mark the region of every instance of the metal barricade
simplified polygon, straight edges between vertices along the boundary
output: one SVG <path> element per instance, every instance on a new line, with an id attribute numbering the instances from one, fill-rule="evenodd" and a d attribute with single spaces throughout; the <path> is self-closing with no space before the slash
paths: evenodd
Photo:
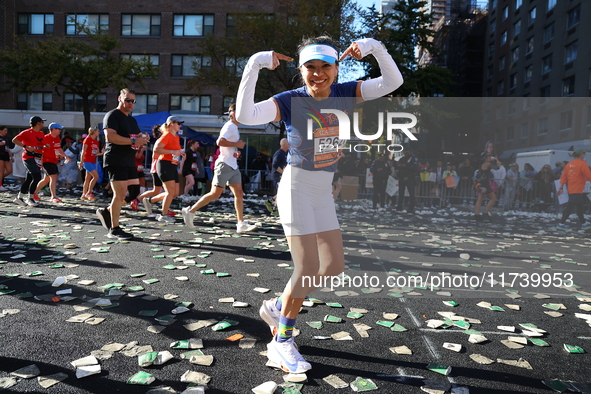
<path id="1" fill-rule="evenodd" d="M 560 212 L 554 181 L 523 180 L 513 181 L 502 179 L 493 179 L 496 185 L 491 187 L 494 191 L 496 196 L 495 208 L 507 211 L 512 210 L 539 212 Z M 477 199 L 477 195 L 473 179 L 463 180 L 457 178 L 456 187 L 447 187 L 446 182 L 434 182 L 417 176 L 415 182 L 415 207 L 433 207 L 437 208 L 446 207 L 472 207 Z M 365 199 L 372 200 L 374 189 L 365 187 L 365 182 L 361 182 L 360 174 L 359 199 Z M 396 205 L 400 194 L 396 192 L 390 199 L 390 206 Z M 409 202 L 407 194 L 404 202 L 406 206 Z"/>
<path id="2" fill-rule="evenodd" d="M 243 176 L 243 190 L 248 193 L 267 193 L 273 190 L 274 186 L 269 176 L 268 171 L 260 170 L 240 170 Z"/>

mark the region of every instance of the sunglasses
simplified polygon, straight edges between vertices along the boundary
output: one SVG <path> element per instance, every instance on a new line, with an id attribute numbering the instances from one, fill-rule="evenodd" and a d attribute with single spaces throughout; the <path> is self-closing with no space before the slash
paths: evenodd
<path id="1" fill-rule="evenodd" d="M 136 100 L 135 99 L 125 98 L 124 97 L 124 101 L 130 103 L 135 104 L 136 102 Z"/>

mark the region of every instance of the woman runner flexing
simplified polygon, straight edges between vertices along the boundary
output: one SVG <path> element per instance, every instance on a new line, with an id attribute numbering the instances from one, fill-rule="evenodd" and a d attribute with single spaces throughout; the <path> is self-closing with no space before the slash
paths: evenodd
<path id="1" fill-rule="evenodd" d="M 276 121 L 285 121 L 290 146 L 288 160 L 278 191 L 278 209 L 294 263 L 293 273 L 280 298 L 264 301 L 260 311 L 261 317 L 271 328 L 275 338 L 268 344 L 268 357 L 271 363 L 288 372 L 301 373 L 311 369 L 311 365 L 301 356 L 294 343 L 292 333 L 300 308 L 306 296 L 316 289 L 313 283 L 320 283 L 322 278 L 341 274 L 344 267 L 344 255 L 342 237 L 336 213 L 331 184 L 337 165 L 339 152 L 337 148 L 343 146 L 344 141 L 338 141 L 338 118 L 329 114 L 322 117 L 320 123 L 307 128 L 309 118 L 318 117 L 322 109 L 335 109 L 348 112 L 356 103 L 381 97 L 397 89 L 404 82 L 400 71 L 382 43 L 371 38 L 354 41 L 339 58 L 336 43 L 328 36 L 304 38 L 299 48 L 298 66 L 304 85 L 300 88 L 280 93 L 267 100 L 254 104 L 254 93 L 259 70 L 266 68 L 272 70 L 276 68 L 281 60 L 292 61 L 288 56 L 271 51 L 255 53 L 249 60 L 244 70 L 237 98 L 237 119 L 241 124 L 256 125 Z M 371 53 L 378 62 L 383 76 L 371 80 L 336 83 L 339 68 L 338 61 L 350 56 L 358 60 Z"/>

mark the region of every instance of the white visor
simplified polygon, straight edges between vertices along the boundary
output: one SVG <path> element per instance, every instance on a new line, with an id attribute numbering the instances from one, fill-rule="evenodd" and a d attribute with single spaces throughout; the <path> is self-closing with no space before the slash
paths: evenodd
<path id="1" fill-rule="evenodd" d="M 299 59 L 299 66 L 301 66 L 305 63 L 311 60 L 321 60 L 333 64 L 337 61 L 338 57 L 337 51 L 331 46 L 323 44 L 313 44 L 308 46 L 307 46 L 300 52 Z"/>

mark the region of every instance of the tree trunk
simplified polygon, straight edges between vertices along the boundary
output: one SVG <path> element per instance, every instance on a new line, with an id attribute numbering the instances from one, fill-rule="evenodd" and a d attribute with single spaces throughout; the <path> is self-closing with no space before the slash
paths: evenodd
<path id="1" fill-rule="evenodd" d="M 84 129 L 83 133 L 87 133 L 91 125 L 90 118 L 90 113 L 89 98 L 90 94 L 85 94 L 87 95 L 82 96 L 83 105 L 84 123 Z"/>

